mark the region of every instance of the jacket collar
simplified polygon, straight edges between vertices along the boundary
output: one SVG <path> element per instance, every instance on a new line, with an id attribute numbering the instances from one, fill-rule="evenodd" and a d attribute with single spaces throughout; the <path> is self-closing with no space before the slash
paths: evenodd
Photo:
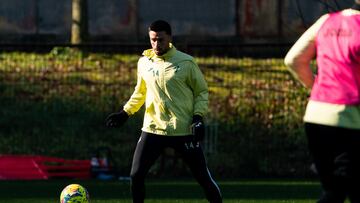
<path id="1" fill-rule="evenodd" d="M 165 61 L 170 59 L 175 53 L 176 52 L 176 48 L 171 42 L 170 45 L 170 49 L 164 54 L 160 56 L 156 55 L 152 49 L 148 49 L 143 51 L 142 55 L 150 59 L 161 59 Z"/>

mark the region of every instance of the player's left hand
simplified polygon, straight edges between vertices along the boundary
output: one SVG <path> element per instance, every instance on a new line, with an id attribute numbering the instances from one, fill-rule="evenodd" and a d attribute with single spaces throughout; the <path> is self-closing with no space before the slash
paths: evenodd
<path id="1" fill-rule="evenodd" d="M 194 115 L 193 118 L 193 120 L 191 126 L 191 131 L 194 137 L 194 140 L 197 141 L 202 141 L 204 139 L 205 135 L 205 126 L 202 117 L 198 115 Z"/>

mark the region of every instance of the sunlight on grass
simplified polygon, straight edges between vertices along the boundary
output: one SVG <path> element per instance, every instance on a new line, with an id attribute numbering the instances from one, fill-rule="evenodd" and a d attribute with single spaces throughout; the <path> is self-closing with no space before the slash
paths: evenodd
<path id="1" fill-rule="evenodd" d="M 130 98 L 136 84 L 138 55 L 109 53 L 79 53 L 72 49 L 59 47 L 46 54 L 11 52 L 0 53 L 0 77 L 1 115 L 0 123 L 2 127 L 0 143 L 1 150 L 11 154 L 43 154 L 65 158 L 88 159 L 90 151 L 102 146 L 109 146 L 115 154 L 114 158 L 122 174 L 127 174 L 131 166 L 131 154 L 138 137 L 143 118 L 143 109 L 135 115 L 121 128 L 114 130 L 105 129 L 104 120 L 109 113 L 116 111 Z M 216 149 L 212 152 L 209 162 L 214 174 L 229 177 L 250 177 L 266 174 L 287 177 L 296 177 L 308 175 L 310 162 L 307 152 L 302 119 L 308 95 L 292 78 L 281 59 L 266 59 L 217 57 L 212 56 L 196 58 L 209 86 L 209 110 L 206 123 L 210 126 L 218 126 L 214 132 L 214 145 Z M 167 165 L 163 168 L 174 173 L 182 172 L 181 162 L 177 168 Z M 158 174 L 162 167 L 158 162 L 154 169 L 154 174 Z M 224 163 L 223 158 L 231 160 Z M 127 143 L 122 146 L 117 143 Z M 78 142 L 73 142 L 75 137 Z"/>

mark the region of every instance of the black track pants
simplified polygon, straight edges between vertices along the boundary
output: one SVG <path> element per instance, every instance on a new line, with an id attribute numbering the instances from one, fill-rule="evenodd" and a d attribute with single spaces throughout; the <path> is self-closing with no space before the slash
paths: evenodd
<path id="1" fill-rule="evenodd" d="M 133 158 L 131 173 L 131 188 L 133 200 L 134 203 L 143 203 L 145 196 L 145 183 L 144 185 L 145 178 L 150 168 L 166 147 L 169 147 L 174 149 L 180 154 L 182 158 L 189 167 L 196 180 L 202 187 L 209 202 L 214 203 L 221 203 L 222 199 L 219 187 L 212 178 L 207 166 L 205 158 L 201 147 L 198 142 L 194 142 L 192 136 L 180 136 L 172 137 L 152 134 L 143 132 L 137 144 Z"/>
<path id="2" fill-rule="evenodd" d="M 351 203 L 360 203 L 360 189 L 359 185 L 360 181 L 360 130 L 356 130 L 343 128 L 320 125 L 308 123 L 305 123 L 305 128 L 308 140 L 309 148 L 314 160 L 315 165 L 318 173 L 323 190 L 323 194 L 318 203 L 343 203 L 348 196 Z"/>

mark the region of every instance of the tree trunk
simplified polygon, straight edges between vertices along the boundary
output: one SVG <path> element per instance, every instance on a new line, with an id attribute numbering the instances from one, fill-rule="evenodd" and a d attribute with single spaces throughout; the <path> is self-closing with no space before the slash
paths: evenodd
<path id="1" fill-rule="evenodd" d="M 84 43 L 86 40 L 88 32 L 88 28 L 87 23 L 88 23 L 87 14 L 87 0 L 72 0 L 72 19 L 71 40 L 71 44 L 75 44 L 75 45 Z"/>

